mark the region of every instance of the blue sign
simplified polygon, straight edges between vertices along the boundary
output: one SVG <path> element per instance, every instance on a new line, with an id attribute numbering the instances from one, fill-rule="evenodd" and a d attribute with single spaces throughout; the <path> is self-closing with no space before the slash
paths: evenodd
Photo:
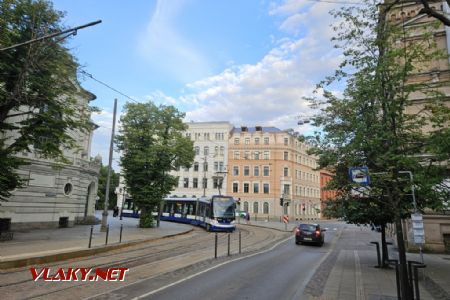
<path id="1" fill-rule="evenodd" d="M 368 167 L 351 167 L 353 168 L 349 168 L 349 177 L 352 182 L 357 184 L 364 185 L 369 185 L 370 183 L 369 171 Z"/>

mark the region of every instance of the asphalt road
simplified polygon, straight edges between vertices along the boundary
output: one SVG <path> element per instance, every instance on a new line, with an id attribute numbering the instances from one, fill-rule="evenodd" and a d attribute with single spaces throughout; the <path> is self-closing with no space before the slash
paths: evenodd
<path id="1" fill-rule="evenodd" d="M 236 260 L 210 270 L 203 271 L 187 279 L 181 280 L 177 284 L 173 284 L 167 287 L 161 287 L 159 292 L 140 290 L 134 290 L 133 296 L 142 299 L 212 299 L 216 300 L 225 299 L 301 299 L 307 284 L 311 285 L 310 280 L 320 264 L 327 256 L 332 246 L 332 242 L 340 230 L 341 224 L 327 224 L 328 230 L 325 237 L 325 245 L 321 247 L 310 245 L 295 245 L 293 237 L 269 251 Z"/>

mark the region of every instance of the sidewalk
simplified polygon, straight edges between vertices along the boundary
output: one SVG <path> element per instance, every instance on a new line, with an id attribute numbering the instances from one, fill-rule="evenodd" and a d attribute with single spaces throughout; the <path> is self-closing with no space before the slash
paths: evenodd
<path id="1" fill-rule="evenodd" d="M 125 246 L 131 243 L 185 233 L 193 229 L 191 226 L 182 224 L 167 222 L 161 222 L 159 228 L 138 228 L 138 219 L 132 218 L 124 218 L 121 221 L 118 217 L 112 218 L 112 211 L 110 211 L 108 217 L 109 230 L 108 239 L 108 246 L 105 247 L 106 239 L 106 232 L 100 232 L 101 225 L 94 225 L 91 245 L 91 249 L 88 249 L 91 225 L 78 225 L 68 228 L 63 228 L 34 230 L 27 232 L 16 232 L 12 241 L 0 242 L 0 269 L 5 268 L 16 267 L 25 265 L 25 261 L 40 258 L 42 262 L 46 262 L 45 258 L 56 260 L 56 256 L 59 255 L 65 259 L 73 258 L 100 252 L 104 250 L 117 248 Z M 119 244 L 121 224 L 123 226 L 122 233 L 122 242 Z M 96 211 L 96 217 L 101 219 L 101 211 Z"/>

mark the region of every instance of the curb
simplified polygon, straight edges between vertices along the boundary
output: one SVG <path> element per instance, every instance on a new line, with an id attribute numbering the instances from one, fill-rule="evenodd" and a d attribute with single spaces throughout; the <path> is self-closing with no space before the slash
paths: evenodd
<path id="1" fill-rule="evenodd" d="M 142 244 L 149 242 L 168 238 L 189 233 L 195 229 L 191 229 L 178 233 L 177 233 L 154 238 L 142 239 L 125 242 L 102 246 L 96 246 L 89 249 L 84 249 L 72 251 L 62 252 L 40 256 L 8 260 L 4 260 L 0 259 L 0 270 L 23 267 L 31 265 L 41 264 L 54 262 L 66 260 L 76 258 L 89 256 L 124 248 L 137 245 Z"/>

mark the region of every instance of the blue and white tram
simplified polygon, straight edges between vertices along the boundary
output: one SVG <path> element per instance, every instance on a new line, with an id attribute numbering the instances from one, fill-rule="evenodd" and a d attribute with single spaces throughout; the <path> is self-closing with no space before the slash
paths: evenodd
<path id="1" fill-rule="evenodd" d="M 232 196 L 214 195 L 215 196 L 196 198 L 165 198 L 163 202 L 161 220 L 181 222 L 205 227 L 207 231 L 234 231 L 236 227 L 235 222 L 235 201 Z"/>

